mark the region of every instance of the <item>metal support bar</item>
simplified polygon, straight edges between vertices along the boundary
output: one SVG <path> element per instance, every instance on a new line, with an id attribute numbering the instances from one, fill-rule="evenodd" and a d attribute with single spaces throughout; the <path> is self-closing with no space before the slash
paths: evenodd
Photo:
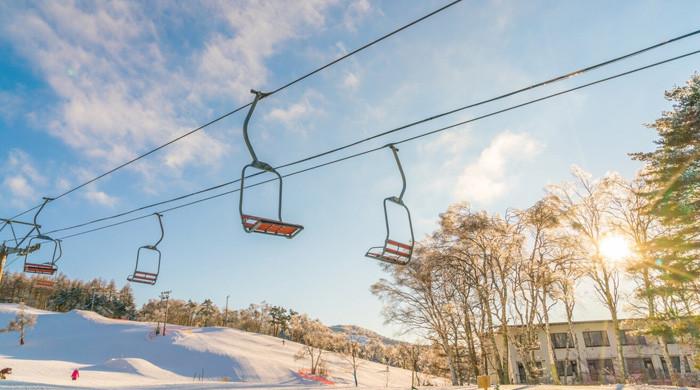
<path id="1" fill-rule="evenodd" d="M 399 196 L 397 198 L 400 204 L 401 202 L 402 204 L 402 198 L 405 192 L 406 188 L 406 178 L 398 154 L 399 149 L 395 146 L 395 145 L 392 144 L 388 145 L 392 151 L 399 170 L 402 180 L 402 189 Z"/>
<path id="2" fill-rule="evenodd" d="M 41 229 L 41 225 L 37 225 L 33 223 L 29 222 L 26 222 L 15 220 L 0 218 L 0 221 L 5 222 L 0 230 L 2 230 L 3 229 L 5 225 L 14 224 L 18 224 L 32 226 L 37 226 Z"/>
<path id="3" fill-rule="evenodd" d="M 164 237 L 164 229 L 162 221 L 162 214 L 158 213 L 154 213 L 155 216 L 157 217 L 159 224 L 161 235 L 157 242 L 156 243 L 152 245 L 154 249 L 161 243 Z"/>
<path id="4" fill-rule="evenodd" d="M 267 170 L 271 170 L 272 167 L 264 163 L 260 164 L 255 163 L 260 163 L 250 141 L 248 133 L 248 125 L 254 111 L 259 100 L 269 95 L 270 94 L 251 89 L 250 92 L 256 95 L 248 112 L 244 121 L 243 130 L 244 141 L 251 156 L 253 161 L 253 166 L 260 169 Z"/>
<path id="5" fill-rule="evenodd" d="M 53 198 L 44 197 L 43 199 L 44 201 L 33 217 L 33 228 L 18 242 L 16 246 L 19 247 L 35 232 L 37 233 L 37 236 L 42 236 L 42 235 L 40 230 L 42 226 L 37 223 L 37 219 L 39 215 L 44 208 L 49 202 L 53 200 Z"/>

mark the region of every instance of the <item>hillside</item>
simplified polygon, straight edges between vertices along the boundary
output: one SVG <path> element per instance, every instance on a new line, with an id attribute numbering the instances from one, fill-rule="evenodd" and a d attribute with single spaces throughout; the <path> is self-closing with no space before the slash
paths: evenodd
<path id="1" fill-rule="evenodd" d="M 330 327 L 329 328 L 334 332 L 344 334 L 349 338 L 363 344 L 369 343 L 373 341 L 386 346 L 393 346 L 401 343 L 401 342 L 381 335 L 371 330 L 354 325 L 335 325 Z"/>
<path id="2" fill-rule="evenodd" d="M 203 375 L 206 382 L 197 384 L 197 388 L 294 387 L 317 386 L 316 382 L 302 378 L 297 372 L 309 364 L 304 360 L 295 360 L 294 355 L 303 346 L 292 342 L 283 343 L 278 338 L 226 328 L 194 328 L 170 325 L 166 337 L 157 337 L 152 333 L 154 324 L 108 319 L 89 311 L 72 311 L 65 314 L 29 309 L 27 311 L 37 315 L 37 325 L 27 333 L 26 344 L 19 347 L 17 333 L 0 333 L 0 366 L 14 369 L 9 381 L 0 381 L 0 387 L 17 382 L 43 384 L 59 386 L 139 388 L 165 385 L 169 388 L 192 388 L 194 375 Z M 364 361 L 359 370 L 358 378 L 361 386 L 384 387 L 387 381 L 386 366 Z M 330 380 L 340 385 L 348 385 L 352 383 L 351 367 L 338 354 L 326 353 Z M 411 386 L 411 372 L 393 367 L 389 371 L 389 386 Z M 16 314 L 18 306 L 10 304 L 0 304 L 0 325 L 5 326 Z M 69 376 L 73 368 L 80 368 L 81 378 L 76 382 L 71 382 Z M 225 378 L 232 383 L 221 382 Z"/>

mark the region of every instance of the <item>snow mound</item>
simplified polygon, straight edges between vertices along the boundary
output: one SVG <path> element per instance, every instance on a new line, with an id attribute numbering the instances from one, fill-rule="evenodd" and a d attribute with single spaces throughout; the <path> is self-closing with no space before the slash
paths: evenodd
<path id="1" fill-rule="evenodd" d="M 12 315 L 12 316 L 16 315 L 19 310 L 20 306 L 19 304 L 11 304 L 8 303 L 4 304 L 0 304 L 0 315 L 4 314 L 7 315 Z M 58 314 L 53 312 L 37 309 L 31 307 L 25 306 L 25 312 L 30 314 L 37 315 L 45 315 Z"/>
<path id="2" fill-rule="evenodd" d="M 309 361 L 295 359 L 295 354 L 302 349 L 302 345 L 269 336 L 220 327 L 196 328 L 168 325 L 167 336 L 155 336 L 155 324 L 105 318 L 93 312 L 76 310 L 66 313 L 56 313 L 26 308 L 27 312 L 37 316 L 36 326 L 27 330 L 25 345 L 19 346 L 17 332 L 0 333 L 0 366 L 13 368 L 12 381 L 55 386 L 95 388 L 138 388 L 154 386 L 173 388 L 192 385 L 194 377 L 212 388 L 243 388 L 308 387 L 311 383 L 297 373 L 309 366 Z M 386 366 L 371 362 L 363 362 L 358 371 L 359 386 L 385 387 L 388 379 L 390 386 L 409 386 L 412 372 L 392 367 L 387 377 Z M 342 357 L 326 351 L 323 356 L 330 375 L 327 379 L 341 386 L 353 385 L 351 365 Z M 0 304 L 0 328 L 13 319 L 19 309 L 18 305 Z M 81 370 L 80 380 L 74 382 L 70 380 L 70 373 L 75 367 Z M 434 383 L 442 383 L 441 379 L 434 379 Z"/>
<path id="3" fill-rule="evenodd" d="M 88 371 L 100 371 L 125 373 L 139 375 L 150 379 L 167 380 L 183 380 L 187 379 L 180 376 L 172 372 L 163 369 L 146 360 L 138 358 L 112 358 L 102 364 L 85 367 L 81 370 Z"/>

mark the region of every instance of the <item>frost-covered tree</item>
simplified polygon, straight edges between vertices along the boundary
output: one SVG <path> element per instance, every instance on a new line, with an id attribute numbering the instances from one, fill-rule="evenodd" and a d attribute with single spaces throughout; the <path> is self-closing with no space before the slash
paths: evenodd
<path id="1" fill-rule="evenodd" d="M 349 364 L 353 376 L 355 387 L 358 387 L 358 368 L 362 365 L 364 356 L 363 352 L 363 346 L 351 335 L 346 341 L 342 343 L 341 355 L 345 361 Z"/>
<path id="2" fill-rule="evenodd" d="M 619 316 L 620 306 L 620 284 L 621 270 L 607 259 L 600 248 L 605 236 L 614 232 L 614 226 L 611 222 L 610 214 L 612 209 L 611 201 L 614 178 L 611 174 L 598 180 L 593 180 L 590 174 L 578 167 L 573 167 L 572 172 L 575 181 L 556 185 L 552 185 L 547 188 L 551 204 L 559 210 L 563 225 L 569 236 L 576 239 L 577 256 L 585 261 L 584 272 L 591 281 L 599 299 L 609 311 L 615 334 L 620 334 L 621 329 Z M 624 358 L 624 351 L 620 342 L 616 341 L 617 358 L 614 362 L 616 366 L 615 372 L 619 380 L 624 380 L 627 376 L 626 362 Z"/>
<path id="3" fill-rule="evenodd" d="M 332 349 L 335 340 L 333 333 L 324 325 L 320 321 L 311 319 L 304 314 L 299 316 L 295 316 L 292 324 L 292 328 L 295 333 L 300 336 L 300 342 L 305 345 L 295 354 L 295 360 L 299 360 L 307 358 L 310 360 L 310 368 L 311 374 L 319 374 L 319 369 L 323 363 L 323 355 L 326 350 Z"/>
<path id="4" fill-rule="evenodd" d="M 37 316 L 27 312 L 23 303 L 20 303 L 16 316 L 13 320 L 10 321 L 5 331 L 15 331 L 19 333 L 19 344 L 24 346 L 25 340 L 26 330 L 36 325 Z"/>

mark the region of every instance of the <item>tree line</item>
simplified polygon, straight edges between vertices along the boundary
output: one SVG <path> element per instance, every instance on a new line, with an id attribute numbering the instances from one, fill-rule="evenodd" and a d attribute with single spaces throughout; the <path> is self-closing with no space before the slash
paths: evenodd
<path id="1" fill-rule="evenodd" d="M 543 197 L 527 209 L 511 209 L 499 215 L 473 209 L 466 203 L 454 204 L 441 214 L 437 231 L 418 244 L 413 261 L 406 267 L 386 267 L 389 276 L 375 283 L 371 289 L 385 304 L 386 320 L 401 325 L 407 330 L 421 332 L 444 355 L 453 385 L 474 381 L 476 376 L 495 371 L 501 383 L 512 383 L 509 350 L 503 347 L 505 339 L 515 347 L 523 362 L 528 382 L 560 382 L 549 328 L 554 305 L 563 308 L 573 346 L 567 346 L 566 370 L 570 366 L 569 349 L 581 351 L 573 331 L 573 315 L 580 281 L 585 280 L 593 287 L 597 300 L 608 310 L 615 333 L 620 334 L 626 326 L 620 319 L 622 303 L 645 321 L 634 324 L 634 333 L 652 337 L 660 344 L 665 362 L 670 362 L 667 343 L 674 339 L 697 344 L 700 334 L 700 262 L 698 256 L 700 230 L 700 76 L 696 75 L 684 86 L 676 87 L 665 94 L 674 107 L 650 126 L 657 131 L 656 151 L 648 153 L 632 153 L 632 157 L 645 165 L 634 179 L 628 180 L 613 172 L 596 179 L 580 168 L 573 167 L 571 181 L 548 186 Z M 615 238 L 627 241 L 633 251 L 623 259 L 612 259 L 605 246 Z M 613 369 L 621 382 L 629 378 L 622 345 L 617 342 Z M 552 365 L 545 371 L 536 360 L 534 351 L 539 349 L 538 333 L 544 331 L 546 340 L 544 348 Z M 577 381 L 584 381 L 587 369 L 577 352 Z M 622 294 L 622 278 L 632 282 L 632 294 Z"/>

